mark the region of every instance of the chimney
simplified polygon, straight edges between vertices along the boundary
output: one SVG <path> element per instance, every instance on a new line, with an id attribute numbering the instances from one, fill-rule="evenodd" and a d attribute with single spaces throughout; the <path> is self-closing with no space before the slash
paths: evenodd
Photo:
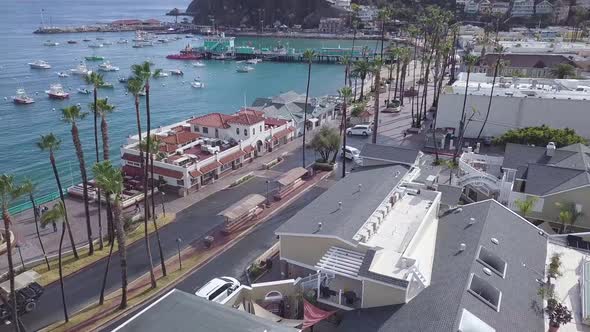
<path id="1" fill-rule="evenodd" d="M 549 157 L 553 157 L 555 153 L 556 147 L 555 143 L 553 142 L 549 142 L 546 147 L 546 155 Z"/>

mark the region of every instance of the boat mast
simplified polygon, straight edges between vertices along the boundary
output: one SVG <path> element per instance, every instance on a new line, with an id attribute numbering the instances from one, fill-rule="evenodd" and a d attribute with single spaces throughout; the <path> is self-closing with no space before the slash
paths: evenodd
<path id="1" fill-rule="evenodd" d="M 43 16 L 44 9 L 41 9 L 41 27 L 43 28 L 45 27 L 44 22 L 44 14 Z"/>

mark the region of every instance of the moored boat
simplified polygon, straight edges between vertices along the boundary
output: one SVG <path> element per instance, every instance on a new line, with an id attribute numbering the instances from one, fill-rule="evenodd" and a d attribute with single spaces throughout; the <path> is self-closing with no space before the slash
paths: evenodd
<path id="1" fill-rule="evenodd" d="M 126 83 L 128 82 L 128 78 L 126 77 L 119 77 L 118 80 L 120 83 Z"/>
<path id="2" fill-rule="evenodd" d="M 78 42 L 74 40 L 68 40 L 67 43 L 70 44 L 77 44 Z"/>
<path id="3" fill-rule="evenodd" d="M 94 44 L 89 44 L 88 47 L 91 48 L 102 48 L 104 45 L 100 43 L 96 43 Z"/>
<path id="4" fill-rule="evenodd" d="M 204 58 L 204 54 L 193 49 L 190 44 L 189 44 L 182 50 L 177 54 L 171 54 L 166 56 L 167 59 L 180 60 L 198 60 Z"/>
<path id="5" fill-rule="evenodd" d="M 77 91 L 79 94 L 83 94 L 87 95 L 92 93 L 91 92 L 89 89 L 82 87 L 81 87 L 77 89 Z"/>
<path id="6" fill-rule="evenodd" d="M 108 82 L 104 82 L 103 84 L 98 86 L 98 88 L 103 88 L 110 89 L 114 88 L 114 85 L 113 84 Z"/>
<path id="7" fill-rule="evenodd" d="M 60 44 L 57 42 L 53 42 L 49 40 L 48 40 L 42 44 L 45 46 L 57 46 Z"/>
<path id="8" fill-rule="evenodd" d="M 197 79 L 195 79 L 192 83 L 191 81 L 191 86 L 194 88 L 203 88 L 205 87 L 204 83 Z"/>
<path id="9" fill-rule="evenodd" d="M 85 60 L 90 61 L 103 61 L 105 58 L 102 56 L 95 55 L 91 56 L 87 56 L 86 55 Z"/>
<path id="10" fill-rule="evenodd" d="M 34 99 L 28 96 L 25 91 L 24 89 L 17 89 L 16 94 L 16 95 L 12 97 L 14 103 L 17 104 L 30 104 L 34 103 Z"/>
<path id="11" fill-rule="evenodd" d="M 99 65 L 99 71 L 110 72 L 115 71 L 119 71 L 119 67 L 117 67 L 113 65 L 109 62 L 108 61 Z"/>
<path id="12" fill-rule="evenodd" d="M 27 64 L 32 68 L 35 69 L 49 69 L 52 67 L 48 63 L 42 60 L 37 60 L 35 61 Z"/>
<path id="13" fill-rule="evenodd" d="M 170 73 L 174 76 L 183 76 L 184 74 L 182 70 L 178 69 L 172 69 L 174 70 L 170 70 Z"/>
<path id="14" fill-rule="evenodd" d="M 69 93 L 65 92 L 61 84 L 51 84 L 49 90 L 46 90 L 46 94 L 48 95 L 50 99 L 60 99 L 60 100 L 69 98 Z"/>
<path id="15" fill-rule="evenodd" d="M 250 66 L 238 66 L 236 69 L 237 72 L 240 73 L 247 73 L 254 70 L 254 67 Z"/>
<path id="16" fill-rule="evenodd" d="M 88 69 L 86 65 L 84 63 L 80 63 L 76 68 L 72 69 L 70 69 L 70 73 L 73 75 L 78 75 L 82 76 L 89 75 L 93 72 L 92 71 Z"/>
<path id="17" fill-rule="evenodd" d="M 193 63 L 193 66 L 196 67 L 203 67 L 206 65 L 201 61 L 197 61 Z"/>
<path id="18" fill-rule="evenodd" d="M 249 64 L 259 64 L 257 63 L 262 62 L 262 59 L 255 58 L 253 59 L 249 59 L 245 61 Z"/>
<path id="19" fill-rule="evenodd" d="M 65 72 L 57 72 L 58 77 L 63 78 L 69 77 L 69 75 Z"/>

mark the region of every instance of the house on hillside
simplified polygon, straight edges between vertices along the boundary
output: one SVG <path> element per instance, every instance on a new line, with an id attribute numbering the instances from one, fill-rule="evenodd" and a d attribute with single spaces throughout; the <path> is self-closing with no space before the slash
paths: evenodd
<path id="1" fill-rule="evenodd" d="M 510 53 L 502 54 L 502 59 L 505 64 L 498 72 L 498 76 L 512 76 L 514 75 L 531 78 L 549 78 L 554 77 L 552 73 L 552 69 L 559 64 L 568 64 L 576 68 L 576 75 L 579 70 L 575 62 L 563 55 L 557 54 L 544 54 Z M 497 61 L 498 53 L 488 53 L 483 56 L 472 70 L 474 73 L 485 72 L 487 76 L 494 76 L 494 67 Z"/>

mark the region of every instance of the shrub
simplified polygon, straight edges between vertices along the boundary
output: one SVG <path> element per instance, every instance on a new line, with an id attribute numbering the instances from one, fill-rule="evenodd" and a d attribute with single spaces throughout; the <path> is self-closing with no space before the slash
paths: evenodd
<path id="1" fill-rule="evenodd" d="M 521 128 L 510 130 L 494 140 L 494 144 L 503 145 L 510 143 L 543 146 L 550 142 L 555 142 L 557 147 L 561 147 L 577 143 L 587 144 L 587 140 L 575 133 L 573 129 L 566 128 L 564 129 L 557 129 L 548 127 L 545 125 L 542 126 Z"/>
<path id="2" fill-rule="evenodd" d="M 327 163 L 330 159 L 332 153 L 336 153 L 339 149 L 340 145 L 340 138 L 338 130 L 324 126 L 320 130 L 313 138 L 310 144 L 311 148 L 321 156 L 321 161 Z"/>

